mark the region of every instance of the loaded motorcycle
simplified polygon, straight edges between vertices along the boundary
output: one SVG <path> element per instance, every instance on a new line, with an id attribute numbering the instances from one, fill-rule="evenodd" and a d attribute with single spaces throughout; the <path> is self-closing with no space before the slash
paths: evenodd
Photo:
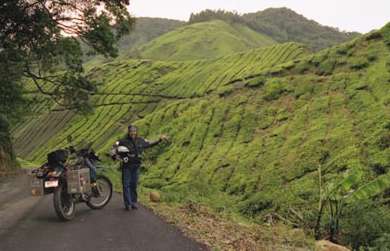
<path id="1" fill-rule="evenodd" d="M 75 216 L 76 203 L 84 203 L 92 209 L 100 209 L 107 205 L 111 199 L 113 190 L 111 181 L 106 176 L 102 175 L 100 170 L 105 169 L 97 164 L 95 183 L 91 184 L 91 169 L 88 164 L 93 161 L 94 152 L 90 146 L 77 150 L 72 146 L 62 150 L 57 150 L 48 154 L 48 162 L 44 164 L 39 168 L 32 170 L 31 174 L 32 178 L 32 196 L 41 196 L 49 194 L 53 194 L 53 202 L 56 214 L 61 220 L 68 221 L 72 220 Z M 98 160 L 96 154 L 94 160 Z M 72 140 L 68 138 L 69 143 Z"/>

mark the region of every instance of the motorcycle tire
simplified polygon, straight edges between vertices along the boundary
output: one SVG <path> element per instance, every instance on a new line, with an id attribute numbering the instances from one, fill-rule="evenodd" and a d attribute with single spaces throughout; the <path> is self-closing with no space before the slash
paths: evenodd
<path id="1" fill-rule="evenodd" d="M 55 210 L 56 213 L 59 218 L 64 221 L 69 221 L 73 219 L 75 217 L 76 207 L 75 203 L 71 195 L 67 193 L 66 185 L 64 183 L 60 183 L 60 185 L 55 189 L 53 197 L 53 202 Z"/>

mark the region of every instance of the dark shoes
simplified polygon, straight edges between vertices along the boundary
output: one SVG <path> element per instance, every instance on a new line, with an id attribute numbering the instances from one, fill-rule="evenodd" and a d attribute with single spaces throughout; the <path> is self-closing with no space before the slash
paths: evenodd
<path id="1" fill-rule="evenodd" d="M 129 211 L 131 207 L 132 210 L 137 210 L 138 208 L 138 206 L 134 204 L 130 206 L 129 205 L 125 205 L 125 210 L 128 211 Z"/>

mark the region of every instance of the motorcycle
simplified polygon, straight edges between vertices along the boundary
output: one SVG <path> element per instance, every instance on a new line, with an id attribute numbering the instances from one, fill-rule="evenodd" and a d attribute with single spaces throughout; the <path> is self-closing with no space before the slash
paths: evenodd
<path id="1" fill-rule="evenodd" d="M 90 209 L 101 209 L 105 207 L 111 199 L 113 191 L 113 187 L 111 181 L 99 171 L 105 168 L 96 165 L 96 183 L 91 185 L 91 171 L 86 162 L 92 158 L 85 153 L 93 153 L 93 149 L 89 147 L 77 150 L 72 146 L 62 150 L 58 150 L 51 153 L 61 153 L 62 159 L 53 164 L 48 155 L 48 162 L 44 164 L 39 168 L 32 170 L 32 181 L 31 183 L 33 196 L 41 196 L 49 194 L 53 194 L 53 202 L 55 211 L 57 215 L 61 220 L 68 221 L 72 220 L 75 216 L 76 208 L 76 203 L 85 203 Z"/>

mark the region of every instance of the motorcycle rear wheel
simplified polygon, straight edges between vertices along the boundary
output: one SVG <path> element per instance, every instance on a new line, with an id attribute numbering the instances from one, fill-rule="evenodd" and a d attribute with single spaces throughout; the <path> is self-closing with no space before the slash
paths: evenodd
<path id="1" fill-rule="evenodd" d="M 60 219 L 64 221 L 68 221 L 72 220 L 75 216 L 76 207 L 72 197 L 71 195 L 67 193 L 67 189 L 65 185 L 62 183 L 55 189 L 53 197 L 53 200 L 55 211 L 57 215 Z"/>

